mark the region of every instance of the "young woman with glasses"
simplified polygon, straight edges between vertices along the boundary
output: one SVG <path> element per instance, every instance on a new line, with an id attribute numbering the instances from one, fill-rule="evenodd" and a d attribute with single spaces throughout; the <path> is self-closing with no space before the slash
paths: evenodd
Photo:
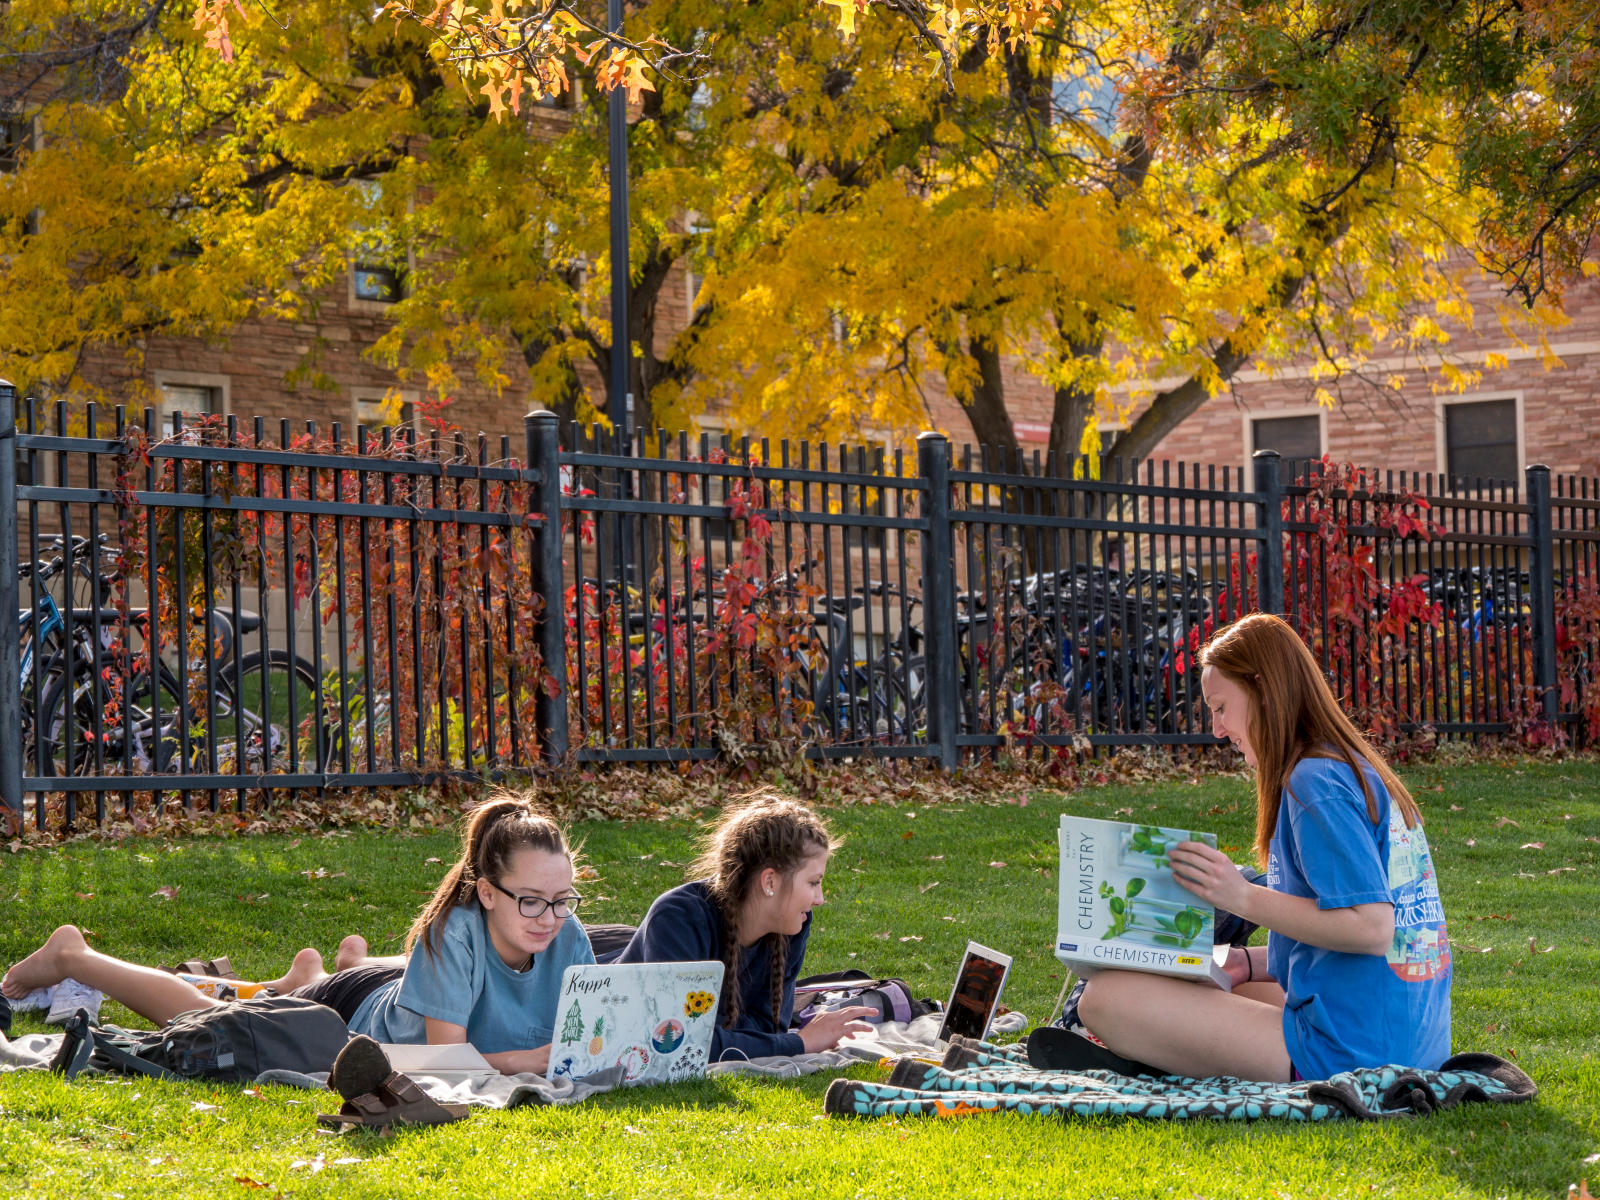
<path id="1" fill-rule="evenodd" d="M 291 993 L 327 1004 L 345 1017 L 352 1033 L 367 1035 L 381 1043 L 473 1044 L 494 1067 L 507 1074 L 546 1071 L 562 975 L 567 966 L 595 961 L 582 923 L 572 918 L 583 898 L 573 890 L 574 856 L 561 829 L 527 797 L 501 792 L 473 810 L 465 825 L 462 852 L 410 928 L 404 960 L 364 962 Z"/>
<path id="2" fill-rule="evenodd" d="M 290 973 L 273 984 L 280 990 L 333 1007 L 352 1029 L 379 1042 L 448 1044 L 470 1042 L 502 1073 L 545 1072 L 562 976 L 566 966 L 595 961 L 584 927 L 573 916 L 582 899 L 573 889 L 574 856 L 561 829 L 527 797 L 502 792 L 474 809 L 465 823 L 462 852 L 412 926 L 407 939 L 408 959 L 366 960 L 327 976 L 314 949 L 300 952 Z M 93 951 L 75 926 L 62 926 L 32 955 L 13 966 L 0 985 L 0 992 L 15 999 L 70 978 L 97 990 L 161 1026 L 180 1013 L 225 1002 L 201 993 L 179 977 Z M 338 961 L 345 962 L 356 939 L 347 939 Z"/>

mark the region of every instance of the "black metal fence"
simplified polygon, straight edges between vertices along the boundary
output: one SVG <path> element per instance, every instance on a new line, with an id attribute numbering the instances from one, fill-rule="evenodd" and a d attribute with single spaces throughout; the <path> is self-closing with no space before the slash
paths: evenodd
<path id="1" fill-rule="evenodd" d="M 1276 455 L 1259 454 L 1250 468 L 1111 462 L 1093 479 L 1077 464 L 951 448 L 943 436 L 923 434 L 914 457 L 878 448 L 592 434 L 563 451 L 551 414 L 530 414 L 522 446 L 437 432 L 295 428 L 215 418 L 129 429 L 123 413 L 42 411 L 0 388 L 0 434 L 18 429 L 0 458 L 0 588 L 13 589 L 18 624 L 0 623 L 1 698 L 0 783 L 6 805 L 41 826 L 169 802 L 217 808 L 317 789 L 417 784 L 445 773 L 491 775 L 552 761 L 659 762 L 774 755 L 920 757 L 953 768 L 966 753 L 1070 753 L 1103 746 L 1211 743 L 1192 655 L 1211 630 L 1251 610 L 1280 612 L 1301 631 L 1356 716 L 1387 739 L 1432 734 L 1587 738 L 1600 715 L 1588 665 L 1600 636 L 1600 485 L 1530 468 L 1519 487 L 1299 463 L 1282 478 Z"/>

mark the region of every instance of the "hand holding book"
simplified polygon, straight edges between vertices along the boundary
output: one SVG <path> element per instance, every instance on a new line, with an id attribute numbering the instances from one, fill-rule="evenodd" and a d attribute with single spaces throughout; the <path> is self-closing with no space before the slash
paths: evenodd
<path id="1" fill-rule="evenodd" d="M 1171 848 L 1169 856 L 1173 877 L 1182 887 L 1216 907 L 1250 918 L 1248 910 L 1259 889 L 1243 877 L 1238 868 L 1226 854 L 1202 842 L 1184 841 Z"/>

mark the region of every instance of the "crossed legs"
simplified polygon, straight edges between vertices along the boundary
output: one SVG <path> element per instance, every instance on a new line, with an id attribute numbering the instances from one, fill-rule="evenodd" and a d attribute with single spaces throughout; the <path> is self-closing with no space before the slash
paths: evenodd
<path id="1" fill-rule="evenodd" d="M 1289 1082 L 1291 1065 L 1282 1030 L 1283 992 L 1275 983 L 1244 984 L 1229 992 L 1185 980 L 1139 972 L 1110 970 L 1097 973 L 1088 983 L 1079 1003 L 1079 1016 L 1085 1026 L 1117 1054 L 1172 1073 L 1198 1077 L 1224 1074 L 1257 1081 Z"/>
<path id="2" fill-rule="evenodd" d="M 222 1003 L 203 994 L 184 980 L 159 970 L 112 957 L 92 950 L 77 927 L 65 924 L 54 931 L 40 949 L 12 966 L 0 983 L 0 993 L 16 999 L 37 988 L 49 987 L 69 977 L 96 989 L 160 1026 L 181 1012 Z M 321 955 L 309 946 L 297 953 L 289 971 L 276 980 L 264 981 L 266 986 L 283 993 L 325 977 Z"/>

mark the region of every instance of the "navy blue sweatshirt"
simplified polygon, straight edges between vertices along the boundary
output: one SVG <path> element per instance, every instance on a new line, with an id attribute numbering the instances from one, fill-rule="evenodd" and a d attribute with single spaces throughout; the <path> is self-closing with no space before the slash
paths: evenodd
<path id="1" fill-rule="evenodd" d="M 739 1015 L 731 1029 L 722 1027 L 720 1011 L 711 1049 L 711 1061 L 720 1061 L 726 1053 L 729 1058 L 800 1055 L 805 1049 L 800 1034 L 787 1031 L 793 1016 L 795 983 L 800 973 L 811 922 L 809 914 L 800 933 L 789 939 L 779 1020 L 774 1022 L 771 1011 L 770 971 L 771 955 L 764 941 L 744 950 L 738 973 Z M 656 898 L 630 942 L 613 961 L 621 963 L 724 961 L 723 925 L 704 881 L 689 882 Z"/>

